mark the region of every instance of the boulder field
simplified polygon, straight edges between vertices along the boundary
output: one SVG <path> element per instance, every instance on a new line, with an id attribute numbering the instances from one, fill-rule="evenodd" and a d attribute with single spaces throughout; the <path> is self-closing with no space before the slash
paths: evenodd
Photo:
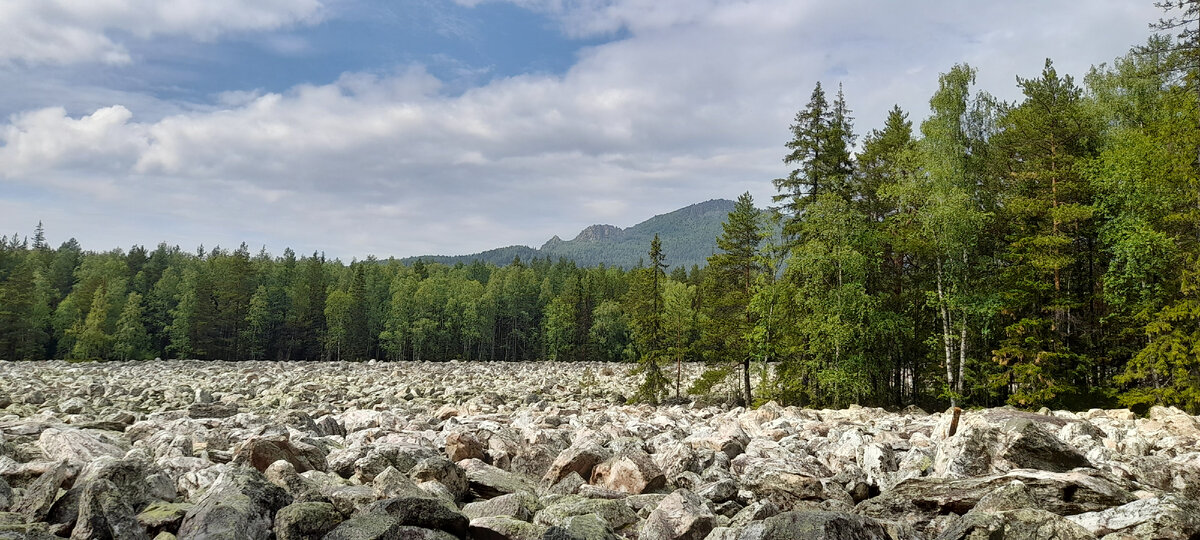
<path id="1" fill-rule="evenodd" d="M 964 411 L 955 423 L 952 413 L 853 407 L 843 410 L 811 410 L 767 404 L 752 410 L 686 403 L 656 407 L 624 404 L 638 381 L 627 365 L 590 363 L 314 363 L 157 361 L 116 363 L 0 362 L 0 539 L 485 539 L 976 539 L 1200 539 L 1200 419 L 1173 408 L 1154 407 L 1142 418 L 1127 410 L 1029 412 L 1006 408 Z M 699 366 L 685 366 L 688 379 L 698 375 Z"/>

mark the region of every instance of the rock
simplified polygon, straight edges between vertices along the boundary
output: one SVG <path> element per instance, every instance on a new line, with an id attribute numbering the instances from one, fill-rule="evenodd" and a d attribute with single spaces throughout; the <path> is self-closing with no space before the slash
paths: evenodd
<path id="1" fill-rule="evenodd" d="M 50 511 L 58 495 L 59 488 L 71 475 L 70 467 L 63 461 L 41 474 L 32 484 L 27 487 L 24 494 L 18 502 L 12 506 L 12 510 L 25 515 L 29 521 L 43 521 Z"/>
<path id="2" fill-rule="evenodd" d="M 75 429 L 71 428 L 60 429 L 56 428 L 48 428 L 42 432 L 38 439 L 38 445 L 46 456 L 53 461 L 65 461 L 79 468 L 103 456 L 107 456 L 120 458 L 125 455 L 127 448 L 118 445 L 119 440 L 100 431 Z"/>
<path id="3" fill-rule="evenodd" d="M 217 419 L 230 417 L 238 413 L 238 406 L 231 404 L 221 403 L 195 403 L 187 408 L 187 414 L 189 418 L 198 419 Z"/>
<path id="4" fill-rule="evenodd" d="M 92 539 L 105 540 L 136 540 L 149 538 L 137 517 L 136 501 L 124 496 L 123 489 L 108 479 L 103 477 L 90 482 L 83 490 L 79 505 L 79 512 L 76 524 L 71 533 L 72 540 L 88 540 Z"/>
<path id="5" fill-rule="evenodd" d="M 679 489 L 664 498 L 649 515 L 639 529 L 639 539 L 646 540 L 662 539 L 667 540 L 700 540 L 706 537 L 714 526 L 714 515 L 708 508 L 700 497 L 685 489 Z"/>
<path id="6" fill-rule="evenodd" d="M 696 494 L 702 498 L 713 503 L 722 503 L 733 499 L 737 494 L 737 483 L 730 479 L 725 479 L 708 483 L 701 486 L 696 490 Z"/>
<path id="7" fill-rule="evenodd" d="M 594 467 L 590 483 L 611 490 L 632 494 L 638 494 L 662 488 L 666 483 L 666 477 L 646 452 L 638 448 L 627 448 Z"/>
<path id="8" fill-rule="evenodd" d="M 1006 474 L 964 479 L 914 478 L 903 481 L 892 490 L 862 502 L 856 508 L 857 513 L 877 518 L 892 519 L 902 516 L 919 517 L 917 521 L 926 522 L 934 516 L 947 513 L 964 514 L 974 508 L 983 498 L 1015 480 L 1024 484 L 1033 500 L 1037 501 L 1040 508 L 1061 515 L 1069 515 L 1101 510 L 1129 502 L 1135 499 L 1130 492 L 1094 470 L 1080 469 L 1064 473 L 1019 469 Z"/>
<path id="9" fill-rule="evenodd" d="M 1092 467 L 1087 458 L 1074 448 L 1064 443 L 1053 434 L 1043 428 L 1037 423 L 1027 419 L 1011 420 L 1006 427 L 1010 434 L 1004 446 L 997 455 L 1017 468 L 1037 469 L 1054 472 L 1065 472 L 1078 467 Z"/>
<path id="10" fill-rule="evenodd" d="M 591 478 L 593 468 L 610 457 L 611 453 L 608 449 L 604 448 L 600 440 L 595 437 L 586 435 L 580 437 L 557 456 L 543 478 L 548 484 L 553 485 L 557 483 L 573 471 L 583 478 Z"/>
<path id="11" fill-rule="evenodd" d="M 522 492 L 503 495 L 489 500 L 469 503 L 462 507 L 462 513 L 473 521 L 479 518 L 499 516 L 511 517 L 523 521 L 531 521 L 536 513 L 541 507 L 537 498 L 530 493 Z"/>
<path id="12" fill-rule="evenodd" d="M 637 516 L 622 500 L 604 499 L 588 499 L 576 496 L 567 496 L 549 504 L 535 516 L 534 523 L 550 526 L 557 526 L 564 527 L 568 518 L 590 514 L 595 514 L 604 519 L 606 523 L 614 529 L 621 529 L 637 522 Z"/>
<path id="13" fill-rule="evenodd" d="M 369 486 L 343 486 L 335 488 L 328 494 L 328 498 L 338 511 L 347 516 L 353 514 L 363 507 L 376 501 L 377 498 L 375 489 Z"/>
<path id="14" fill-rule="evenodd" d="M 400 525 L 404 525 L 444 531 L 461 538 L 465 536 L 469 523 L 467 517 L 457 511 L 454 507 L 435 499 L 425 498 L 396 498 L 375 502 L 365 507 L 358 513 L 373 514 L 384 514 L 398 519 Z"/>
<path id="15" fill-rule="evenodd" d="M 497 515 L 475 518 L 471 520 L 469 528 L 470 539 L 479 540 L 541 540 L 550 528 L 535 524 L 508 516 Z"/>
<path id="16" fill-rule="evenodd" d="M 618 540 L 616 533 L 608 522 L 596 514 L 585 514 L 568 517 L 561 526 L 570 537 L 582 540 Z"/>
<path id="17" fill-rule="evenodd" d="M 447 435 L 445 443 L 447 455 L 452 462 L 457 462 L 466 459 L 477 459 L 482 460 L 486 457 L 483 444 L 477 439 L 473 433 L 467 432 L 455 432 Z"/>
<path id="18" fill-rule="evenodd" d="M 487 499 L 509 493 L 524 492 L 536 492 L 536 485 L 534 481 L 519 474 L 508 472 L 475 459 L 466 459 L 456 464 L 465 471 L 470 490 L 478 497 Z"/>
<path id="19" fill-rule="evenodd" d="M 878 522 L 870 518 L 852 514 L 820 511 L 790 511 L 747 525 L 739 537 L 742 540 L 778 540 L 808 538 L 826 538 L 844 540 L 892 540 L 886 529 Z"/>
<path id="20" fill-rule="evenodd" d="M 318 485 L 314 482 L 297 473 L 295 466 L 285 460 L 278 460 L 270 465 L 264 472 L 264 477 L 271 483 L 284 489 L 292 498 L 294 502 L 328 502 L 328 498 L 321 493 Z"/>
<path id="21" fill-rule="evenodd" d="M 454 540 L 454 536 L 444 532 L 401 525 L 399 519 L 391 516 L 379 514 L 364 514 L 355 516 L 341 523 L 321 539 L 324 540 Z"/>
<path id="22" fill-rule="evenodd" d="M 88 408 L 87 402 L 78 397 L 71 397 L 59 404 L 58 407 L 59 412 L 66 414 L 77 414 L 81 413 Z"/>
<path id="23" fill-rule="evenodd" d="M 149 504 L 136 516 L 139 523 L 152 533 L 162 531 L 173 533 L 177 531 L 188 511 L 195 507 L 190 503 L 170 503 L 158 501 Z"/>
<path id="24" fill-rule="evenodd" d="M 253 437 L 236 446 L 233 451 L 233 463 L 246 463 L 260 471 L 264 471 L 276 461 L 283 460 L 293 465 L 298 473 L 314 470 L 324 471 L 327 467 L 326 454 L 322 449 L 316 446 L 298 441 L 291 440 L 285 435 L 273 435 Z"/>
<path id="25" fill-rule="evenodd" d="M 390 466 L 373 479 L 372 484 L 378 494 L 378 498 L 382 499 L 400 497 L 416 497 L 427 496 L 427 493 L 417 486 L 409 476 Z"/>
<path id="26" fill-rule="evenodd" d="M 1050 538 L 1065 540 L 1091 540 L 1096 537 L 1082 527 L 1057 514 L 1034 508 L 1023 508 L 999 512 L 970 512 L 937 536 L 937 540 L 972 540 L 980 538 L 1002 538 L 1006 540 L 1041 540 Z"/>
<path id="27" fill-rule="evenodd" d="M 1128 538 L 1152 538 L 1168 540 L 1188 540 L 1200 536 L 1200 503 L 1173 494 L 1134 501 L 1124 505 L 1099 511 L 1068 516 L 1067 519 L 1079 525 L 1097 537 L 1113 534 L 1124 535 Z"/>
<path id="28" fill-rule="evenodd" d="M 460 501 L 467 494 L 469 486 L 466 472 L 455 463 L 441 456 L 436 456 L 421 460 L 410 471 L 410 476 L 416 483 L 435 481 L 446 487 L 450 492 L 452 501 Z"/>
<path id="29" fill-rule="evenodd" d="M 5 480 L 0 476 L 0 512 L 7 511 L 13 500 L 13 493 L 11 488 Z"/>
<path id="30" fill-rule="evenodd" d="M 760 521 L 779 514 L 780 510 L 774 503 L 765 500 L 763 501 L 756 501 L 750 504 L 738 512 L 731 520 L 730 525 L 733 527 L 743 527 L 755 521 Z"/>
<path id="31" fill-rule="evenodd" d="M 321 538 L 343 521 L 343 517 L 330 503 L 320 502 L 296 502 L 282 508 L 274 516 L 274 532 L 276 540 L 313 540 Z"/>
<path id="32" fill-rule="evenodd" d="M 236 465 L 222 473 L 210 489 L 196 502 L 196 506 L 187 513 L 179 529 L 178 536 L 181 540 L 211 538 L 249 539 L 266 538 L 271 534 L 273 517 L 277 511 L 292 502 L 291 497 L 281 488 L 270 483 L 256 470 Z"/>
<path id="33" fill-rule="evenodd" d="M 347 433 L 346 429 L 339 423 L 337 419 L 332 416 L 327 415 L 319 418 L 315 421 L 315 425 L 319 434 L 325 436 L 334 436 L 345 437 Z"/>

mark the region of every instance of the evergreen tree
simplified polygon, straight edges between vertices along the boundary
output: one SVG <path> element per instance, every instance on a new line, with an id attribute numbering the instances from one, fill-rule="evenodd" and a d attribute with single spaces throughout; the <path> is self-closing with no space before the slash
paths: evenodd
<path id="1" fill-rule="evenodd" d="M 78 330 L 74 346 L 69 358 L 85 360 L 103 359 L 107 357 L 111 343 L 111 337 L 107 331 L 107 320 L 110 307 L 106 287 L 102 285 L 93 293 L 92 302 L 82 326 Z"/>
<path id="2" fill-rule="evenodd" d="M 112 338 L 112 353 L 115 358 L 122 361 L 144 359 L 147 355 L 150 339 L 143 321 L 143 315 L 142 296 L 136 292 L 130 292 L 126 300 L 116 324 L 116 328 Z"/>
<path id="3" fill-rule="evenodd" d="M 640 385 L 636 396 L 638 400 L 656 404 L 666 394 L 669 383 L 662 370 L 661 364 L 666 354 L 663 324 L 663 288 L 667 278 L 665 272 L 668 267 L 665 261 L 660 240 L 657 233 L 651 243 L 649 252 L 650 266 L 635 271 L 637 284 L 628 294 L 628 303 L 633 316 L 634 337 L 636 341 L 639 366 L 636 371 L 643 375 L 643 383 Z"/>
<path id="4" fill-rule="evenodd" d="M 705 326 L 705 341 L 708 351 L 720 360 L 709 378 L 720 378 L 733 372 L 729 363 L 741 366 L 742 376 L 741 398 L 746 405 L 751 404 L 750 363 L 752 352 L 750 348 L 750 333 L 755 321 L 750 306 L 762 267 L 759 250 L 763 237 L 760 221 L 761 214 L 754 206 L 752 196 L 747 192 L 740 196 L 733 210 L 722 225 L 723 233 L 717 240 L 717 246 L 722 252 L 709 257 L 708 286 L 709 292 L 706 296 L 712 299 L 705 305 L 709 322 Z"/>

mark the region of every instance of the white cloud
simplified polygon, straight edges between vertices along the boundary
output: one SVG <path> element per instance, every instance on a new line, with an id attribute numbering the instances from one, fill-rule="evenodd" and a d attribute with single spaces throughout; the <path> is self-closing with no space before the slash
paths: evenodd
<path id="1" fill-rule="evenodd" d="M 919 123 L 940 72 L 965 59 L 980 70 L 980 87 L 1011 100 L 1017 97 L 1013 76 L 1036 76 L 1046 56 L 1056 58 L 1060 71 L 1082 75 L 1089 65 L 1109 60 L 1144 39 L 1155 9 L 1125 0 L 1095 0 L 1085 8 L 1074 2 L 931 2 L 920 11 L 908 3 L 676 0 L 658 2 L 518 0 L 518 4 L 550 14 L 573 36 L 627 30 L 628 37 L 584 50 L 565 75 L 524 75 L 497 79 L 453 96 L 420 65 L 388 75 L 350 73 L 329 84 L 299 86 L 283 93 L 229 92 L 213 105 L 140 121 L 121 105 L 72 118 L 59 108 L 23 113 L 0 128 L 0 178 L 65 192 L 75 185 L 105 185 L 96 178 L 115 178 L 125 199 L 111 204 L 113 215 L 148 211 L 175 224 L 169 231 L 152 227 L 142 242 L 154 242 L 168 231 L 175 242 L 291 245 L 301 252 L 324 248 L 339 256 L 463 253 L 516 243 L 538 245 L 554 233 L 567 238 L 593 221 L 624 226 L 693 202 L 751 191 L 761 205 L 772 195 L 770 179 L 786 173 L 781 162 L 790 121 L 819 79 L 831 89 L 842 82 L 860 134 L 880 125 L 890 106 L 899 102 Z"/>
<path id="2" fill-rule="evenodd" d="M 162 35 L 179 35 L 201 40 L 210 40 L 232 32 L 269 30 L 318 21 L 323 12 L 321 0 L 258 0 L 251 2 L 231 0 L 6 0 L 0 3 L 0 64 L 13 61 L 28 64 L 66 64 L 79 62 L 128 63 L 132 60 L 129 51 L 117 36 L 144 38 Z"/>

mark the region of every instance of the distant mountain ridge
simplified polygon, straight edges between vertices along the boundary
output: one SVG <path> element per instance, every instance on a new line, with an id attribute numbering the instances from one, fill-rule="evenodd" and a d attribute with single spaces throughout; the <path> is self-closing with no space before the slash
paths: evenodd
<path id="1" fill-rule="evenodd" d="M 713 199 L 659 215 L 627 228 L 606 224 L 597 224 L 586 227 L 571 240 L 563 240 L 556 234 L 538 249 L 521 245 L 498 248 L 474 254 L 457 256 L 425 256 L 404 258 L 403 262 L 412 262 L 418 259 L 446 264 L 467 263 L 478 261 L 502 266 L 509 264 L 516 256 L 525 262 L 535 257 L 566 258 L 586 267 L 601 265 L 633 268 L 646 258 L 650 243 L 655 233 L 660 236 L 667 263 L 671 268 L 678 267 L 704 266 L 708 257 L 716 252 L 716 239 L 722 232 L 721 225 L 733 209 L 735 202 L 724 199 Z"/>

